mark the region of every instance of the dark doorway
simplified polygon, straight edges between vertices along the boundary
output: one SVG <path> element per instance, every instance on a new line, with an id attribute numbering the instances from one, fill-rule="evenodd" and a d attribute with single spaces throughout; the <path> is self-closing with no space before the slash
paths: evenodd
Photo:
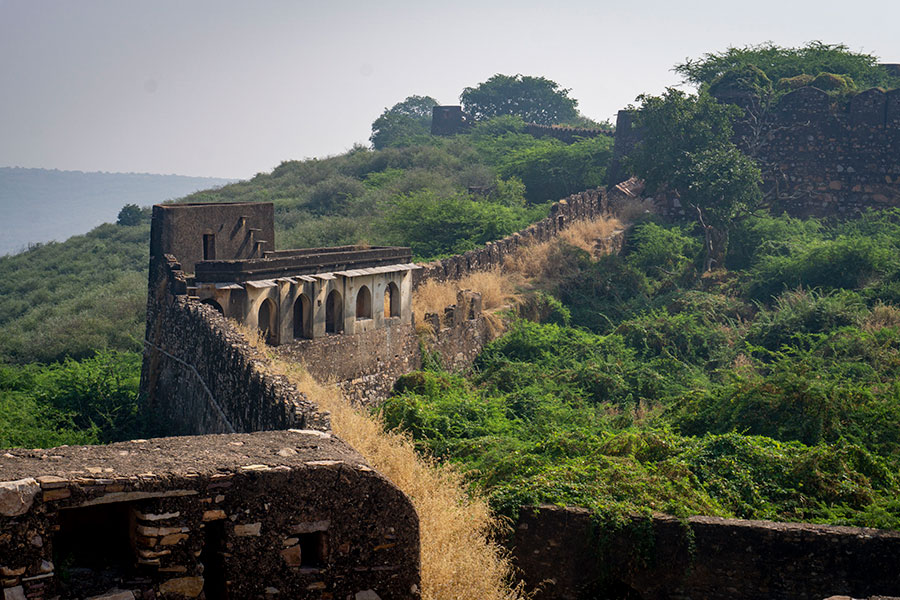
<path id="1" fill-rule="evenodd" d="M 359 320 L 372 318 L 372 298 L 368 286 L 362 286 L 358 292 L 356 302 L 356 319 Z"/>
<path id="2" fill-rule="evenodd" d="M 305 294 L 301 294 L 294 303 L 293 314 L 293 337 L 296 339 L 311 338 L 312 321 L 311 316 L 311 303 L 309 299 Z"/>
<path id="3" fill-rule="evenodd" d="M 200 556 L 200 561 L 203 565 L 204 586 L 203 590 L 206 600 L 223 600 L 227 598 L 225 570 L 225 558 L 224 554 L 226 550 L 225 537 L 225 520 L 219 520 L 205 523 L 204 543 Z"/>
<path id="4" fill-rule="evenodd" d="M 332 290 L 329 294 L 326 301 L 326 333 L 340 333 L 343 329 L 342 300 L 341 294 L 336 290 Z"/>
<path id="5" fill-rule="evenodd" d="M 274 302 L 267 298 L 261 304 L 258 315 L 258 328 L 264 337 L 266 342 L 272 344 L 276 343 L 275 332 L 275 320 L 276 312 Z"/>
<path id="6" fill-rule="evenodd" d="M 134 576 L 135 555 L 132 546 L 131 503 L 113 503 L 95 506 L 59 510 L 58 519 L 59 530 L 53 536 L 53 561 L 59 576 L 59 585 L 64 597 L 86 597 L 102 593 Z"/>

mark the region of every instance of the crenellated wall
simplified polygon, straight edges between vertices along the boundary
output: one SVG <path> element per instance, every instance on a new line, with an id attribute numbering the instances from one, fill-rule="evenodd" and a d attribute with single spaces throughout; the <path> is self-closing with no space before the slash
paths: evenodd
<path id="1" fill-rule="evenodd" d="M 860 528 L 699 517 L 682 520 L 668 516 L 636 517 L 622 529 L 608 530 L 595 522 L 589 510 L 548 506 L 523 508 L 512 542 L 514 560 L 523 573 L 528 590 L 540 589 L 534 600 L 587 600 L 598 596 L 650 600 L 677 598 L 688 600 L 758 600 L 762 598 L 801 600 L 819 600 L 836 594 L 857 597 L 900 595 L 900 532 Z"/>
<path id="2" fill-rule="evenodd" d="M 578 221 L 592 220 L 606 214 L 608 209 L 607 192 L 600 187 L 572 195 L 551 205 L 549 216 L 520 231 L 496 241 L 491 242 L 480 248 L 433 262 L 420 264 L 422 268 L 414 273 L 414 287 L 428 280 L 445 281 L 459 279 L 472 272 L 488 270 L 502 265 L 505 258 L 514 253 L 521 246 L 548 241 L 556 236 L 571 223 Z"/>
<path id="3" fill-rule="evenodd" d="M 147 326 L 141 380 L 141 393 L 146 405 L 167 433 L 174 435 L 243 432 L 293 428 L 330 430 L 328 413 L 323 413 L 285 378 L 265 372 L 264 357 L 249 345 L 216 310 L 187 295 L 186 276 L 173 256 L 151 257 L 147 313 Z"/>
<path id="4" fill-rule="evenodd" d="M 870 89 L 855 95 L 846 106 L 837 107 L 833 98 L 817 88 L 805 87 L 786 94 L 769 112 L 753 109 L 755 118 L 735 123 L 735 142 L 759 161 L 764 177 L 763 189 L 773 209 L 801 216 L 851 215 L 872 207 L 900 206 L 900 89 L 889 91 Z M 615 184 L 629 176 L 623 166 L 623 159 L 640 140 L 641 132 L 632 126 L 633 116 L 629 111 L 620 111 L 617 124 L 613 164 L 610 168 L 610 183 Z M 685 209 L 674 197 L 660 201 L 660 211 L 674 215 L 685 215 Z"/>

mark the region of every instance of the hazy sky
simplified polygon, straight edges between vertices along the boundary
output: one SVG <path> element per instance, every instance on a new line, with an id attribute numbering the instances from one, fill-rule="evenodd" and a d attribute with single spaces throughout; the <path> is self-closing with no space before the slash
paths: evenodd
<path id="1" fill-rule="evenodd" d="M 531 1 L 451 0 L 285 1 L 267 0 L 0 0 L 0 165 L 95 171 L 126 171 L 244 178 L 271 169 L 283 160 L 335 154 L 368 140 L 371 123 L 384 109 L 412 94 L 431 95 L 446 104 L 457 104 L 460 91 L 497 73 L 543 75 L 570 89 L 584 115 L 597 119 L 614 118 L 615 112 L 643 92 L 657 92 L 679 80 L 669 69 L 678 61 L 728 47 L 770 40 L 782 45 L 797 45 L 816 39 L 876 54 L 886 62 L 900 62 L 900 1 L 758 0 Z"/>

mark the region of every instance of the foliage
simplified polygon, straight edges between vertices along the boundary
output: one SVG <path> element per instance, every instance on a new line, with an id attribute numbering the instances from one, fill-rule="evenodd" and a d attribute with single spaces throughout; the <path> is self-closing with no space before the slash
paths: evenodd
<path id="1" fill-rule="evenodd" d="M 372 132 L 370 139 L 374 148 L 379 149 L 397 145 L 408 144 L 419 136 L 428 135 L 430 131 L 432 112 L 432 107 L 439 105 L 438 101 L 429 96 L 421 96 L 413 95 L 385 110 L 372 124 Z"/>
<path id="2" fill-rule="evenodd" d="M 140 224 L 144 219 L 144 215 L 140 207 L 135 204 L 127 204 L 119 211 L 117 218 L 117 224 L 124 226 L 135 226 Z"/>
<path id="3" fill-rule="evenodd" d="M 0 419 L 0 446 L 46 447 L 65 444 L 104 443 L 139 437 L 142 432 L 138 417 L 137 400 L 141 355 L 133 352 L 101 352 L 94 356 L 80 361 L 69 360 L 45 366 L 33 364 L 21 367 L 0 364 L 0 409 L 6 418 Z"/>
<path id="4" fill-rule="evenodd" d="M 428 190 L 402 196 L 394 201 L 380 225 L 384 237 L 399 245 L 410 246 L 416 257 L 425 258 L 465 252 L 524 227 L 535 220 L 539 212 L 484 201 L 467 194 L 458 194 L 447 197 L 441 197 Z"/>
<path id="5" fill-rule="evenodd" d="M 650 511 L 900 528 L 900 478 L 900 309 L 885 297 L 899 270 L 891 263 L 881 264 L 873 276 L 856 277 L 860 265 L 840 257 L 870 240 L 875 258 L 900 240 L 897 211 L 889 210 L 843 224 L 758 215 L 750 216 L 735 226 L 735 258 L 745 268 L 718 279 L 691 274 L 701 234 L 695 229 L 644 221 L 630 235 L 627 254 L 595 261 L 572 247 L 554 259 L 567 275 L 549 290 L 572 316 L 546 324 L 548 300 L 540 297 L 523 304 L 522 313 L 543 323 L 518 321 L 480 353 L 471 379 L 439 372 L 415 373 L 404 377 L 380 411 L 388 425 L 410 432 L 420 448 L 460 467 L 500 512 L 514 516 L 521 505 L 545 502 L 589 507 L 603 518 Z M 772 298 L 751 295 L 760 272 L 775 256 L 809 268 L 808 277 L 819 276 L 822 289 L 792 289 Z M 821 260 L 850 267 L 819 271 L 809 249 L 840 240 L 842 250 Z M 594 333 L 577 327 L 591 324 Z"/>
<path id="6" fill-rule="evenodd" d="M 504 177 L 516 176 L 524 183 L 527 191 L 526 196 L 531 202 L 551 201 L 559 199 L 586 189 L 597 187 L 605 183 L 606 167 L 612 155 L 612 138 L 604 135 L 567 145 L 555 140 L 547 140 L 540 144 L 511 153 L 503 164 L 500 170 Z"/>
<path id="7" fill-rule="evenodd" d="M 698 59 L 689 59 L 675 67 L 675 71 L 695 85 L 710 84 L 725 73 L 751 65 L 761 69 L 769 79 L 774 81 L 806 74 L 814 76 L 822 72 L 848 75 L 861 87 L 898 87 L 900 79 L 878 65 L 878 58 L 873 55 L 850 51 L 845 44 L 828 44 L 818 41 L 812 41 L 803 46 L 792 48 L 785 48 L 770 42 L 758 45 L 751 45 L 740 48 L 730 47 L 723 52 L 705 54 Z"/>
<path id="8" fill-rule="evenodd" d="M 568 96 L 569 90 L 560 87 L 558 83 L 543 77 L 524 76 L 520 74 L 513 76 L 497 74 L 477 86 L 465 88 L 460 97 L 464 111 L 479 121 L 503 115 L 512 115 L 520 117 L 525 121 L 545 125 L 550 125 L 577 119 L 576 100 Z"/>
<path id="9" fill-rule="evenodd" d="M 759 68 L 752 64 L 742 64 L 724 72 L 712 81 L 707 90 L 709 94 L 717 98 L 727 98 L 734 95 L 754 95 L 761 96 L 771 92 L 773 88 L 771 79 Z"/>

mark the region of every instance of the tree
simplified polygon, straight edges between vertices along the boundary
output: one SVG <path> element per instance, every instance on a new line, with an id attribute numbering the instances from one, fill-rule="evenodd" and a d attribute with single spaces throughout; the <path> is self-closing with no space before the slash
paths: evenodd
<path id="1" fill-rule="evenodd" d="M 549 125 L 578 119 L 577 100 L 568 96 L 569 90 L 561 88 L 557 83 L 543 77 L 524 76 L 520 74 L 513 76 L 497 74 L 474 88 L 467 86 L 460 96 L 464 111 L 477 121 L 504 115 L 518 116 L 527 122 Z"/>
<path id="2" fill-rule="evenodd" d="M 653 193 L 668 191 L 674 193 L 694 211 L 705 235 L 705 271 L 723 265 L 728 243 L 728 229 L 732 220 L 756 206 L 761 198 L 761 173 L 755 162 L 739 150 L 732 142 L 732 120 L 743 112 L 737 106 L 720 104 L 706 93 L 695 96 L 670 88 L 661 97 L 641 96 L 642 105 L 636 116 L 636 125 L 641 129 L 643 139 L 628 157 L 634 172 L 645 180 L 648 189 Z"/>
<path id="3" fill-rule="evenodd" d="M 385 110 L 372 124 L 372 132 L 370 139 L 374 148 L 381 149 L 390 146 L 400 145 L 413 137 L 430 134 L 432 107 L 439 105 L 438 101 L 431 97 L 413 95 Z"/>
<path id="4" fill-rule="evenodd" d="M 813 76 L 824 73 L 848 75 L 861 87 L 881 86 L 886 87 L 900 87 L 900 79 L 879 65 L 877 57 L 870 54 L 851 52 L 845 44 L 826 44 L 819 41 L 813 41 L 797 48 L 785 48 L 770 42 L 758 45 L 750 45 L 740 48 L 731 47 L 721 53 L 708 53 L 697 59 L 688 59 L 683 63 L 675 66 L 674 70 L 689 82 L 699 86 L 711 84 L 717 78 L 729 71 L 739 70 L 748 65 L 756 66 L 773 82 L 806 74 Z"/>
<path id="5" fill-rule="evenodd" d="M 143 218 L 143 214 L 141 208 L 135 204 L 127 204 L 119 211 L 117 218 L 117 224 L 124 226 L 135 226 L 140 224 Z"/>

